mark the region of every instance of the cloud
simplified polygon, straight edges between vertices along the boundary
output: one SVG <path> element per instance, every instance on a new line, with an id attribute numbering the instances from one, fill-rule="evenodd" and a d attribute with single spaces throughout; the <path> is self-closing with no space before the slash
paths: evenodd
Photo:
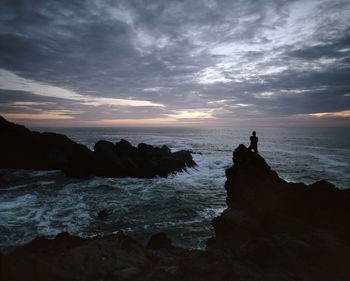
<path id="1" fill-rule="evenodd" d="M 316 117 L 320 118 L 337 117 L 350 117 L 350 110 L 346 110 L 348 111 L 334 112 L 327 112 L 319 113 L 310 114 L 308 115 Z"/>
<path id="2" fill-rule="evenodd" d="M 153 103 L 146 101 L 92 97 L 88 98 L 84 97 L 77 98 L 75 95 L 73 99 L 51 96 L 39 95 L 26 91 L 4 90 L 0 90 L 0 112 L 9 118 L 15 120 L 32 119 L 30 120 L 47 119 L 61 119 L 73 119 L 76 121 L 96 121 L 112 117 L 115 118 L 126 119 L 130 117 L 130 113 L 135 107 L 139 108 L 133 114 L 133 119 L 141 119 L 148 116 L 156 116 L 160 117 L 167 116 L 162 105 Z"/>
<path id="3" fill-rule="evenodd" d="M 75 121 L 130 120 L 172 118 L 178 114 L 191 114 L 200 121 L 211 119 L 216 122 L 234 118 L 268 118 L 325 112 L 337 112 L 349 110 L 350 106 L 349 96 L 350 90 L 349 74 L 350 50 L 350 3 L 346 1 L 311 0 L 289 1 L 231 1 L 227 0 L 185 1 L 99 1 L 95 0 L 77 1 L 10 1 L 0 0 L 0 89 L 1 113 L 22 114 L 42 114 L 48 110 L 59 112 L 70 110 L 65 116 L 71 116 Z M 35 104 L 23 104 L 23 102 L 38 102 Z"/>

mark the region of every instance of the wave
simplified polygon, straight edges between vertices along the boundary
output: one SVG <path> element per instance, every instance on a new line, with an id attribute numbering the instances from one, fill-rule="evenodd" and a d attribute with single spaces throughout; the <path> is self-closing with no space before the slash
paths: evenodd
<path id="1" fill-rule="evenodd" d="M 190 248 L 203 247 L 207 238 L 214 234 L 211 225 L 212 218 L 219 215 L 226 207 L 225 170 L 232 165 L 232 150 L 240 143 L 247 142 L 250 130 L 241 130 L 237 128 L 225 129 L 145 129 L 100 129 L 87 129 L 77 131 L 71 130 L 68 135 L 77 141 L 86 144 L 91 148 L 96 141 L 103 138 L 115 142 L 122 138 L 126 138 L 134 145 L 143 142 L 158 146 L 166 144 L 174 151 L 184 149 L 203 153 L 191 155 L 198 165 L 183 172 L 172 174 L 167 178 L 140 179 L 130 178 L 111 178 L 67 179 L 60 171 L 33 171 L 8 169 L 0 170 L 0 177 L 4 180 L 0 186 L 0 250 L 23 244 L 38 236 L 52 237 L 63 231 L 84 237 L 114 233 L 119 230 L 132 233 L 135 238 L 145 242 L 148 235 L 163 231 L 180 245 Z M 281 135 L 274 134 L 261 128 L 258 138 L 261 142 L 260 151 L 269 164 L 283 178 L 288 181 L 311 183 L 324 177 L 341 188 L 350 187 L 350 158 L 348 146 L 337 144 L 322 145 L 321 142 L 312 142 L 313 138 L 303 135 L 288 135 L 288 130 Z M 98 219 L 98 211 L 107 209 L 110 214 L 106 219 Z"/>

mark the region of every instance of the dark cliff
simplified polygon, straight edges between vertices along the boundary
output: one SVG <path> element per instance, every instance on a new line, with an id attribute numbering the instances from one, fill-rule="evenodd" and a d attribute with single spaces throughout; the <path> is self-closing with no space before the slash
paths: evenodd
<path id="1" fill-rule="evenodd" d="M 347 280 L 350 275 L 348 264 L 350 257 L 350 227 L 347 223 L 350 219 L 350 190 L 340 190 L 325 180 L 309 185 L 301 183 L 289 183 L 280 178 L 269 166 L 261 156 L 248 150 L 244 145 L 240 145 L 233 153 L 233 166 L 226 170 L 227 209 L 218 217 L 212 220 L 216 236 L 208 240 L 207 247 L 209 251 L 226 252 L 238 256 L 243 260 L 249 260 L 264 271 L 269 280 L 273 280 L 274 275 L 279 275 L 280 280 Z"/>

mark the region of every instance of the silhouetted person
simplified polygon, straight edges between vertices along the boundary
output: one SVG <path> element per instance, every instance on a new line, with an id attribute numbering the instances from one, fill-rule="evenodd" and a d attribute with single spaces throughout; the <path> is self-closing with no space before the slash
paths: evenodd
<path id="1" fill-rule="evenodd" d="M 257 142 L 258 144 L 258 137 L 256 137 L 256 132 L 254 131 L 253 130 L 252 135 L 250 138 L 250 146 L 247 148 L 250 150 L 254 150 L 255 153 L 258 153 Z"/>

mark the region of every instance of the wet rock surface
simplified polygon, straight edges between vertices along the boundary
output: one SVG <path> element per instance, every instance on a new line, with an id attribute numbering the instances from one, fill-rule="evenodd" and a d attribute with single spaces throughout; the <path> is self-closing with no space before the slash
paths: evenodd
<path id="1" fill-rule="evenodd" d="M 65 136 L 60 134 L 32 132 L 23 126 L 9 122 L 0 116 L 0 168 L 30 169 L 37 170 L 61 170 L 69 177 L 82 178 L 91 176 L 110 177 L 132 177 L 149 178 L 157 176 L 166 177 L 171 173 L 183 171 L 187 167 L 192 167 L 196 165 L 189 151 L 184 151 L 172 152 L 166 145 L 160 148 L 145 144 L 139 144 L 138 147 L 133 147 L 130 143 L 123 139 L 115 144 L 104 140 L 101 140 L 95 144 L 93 152 L 83 145 L 76 143 Z"/>
<path id="2" fill-rule="evenodd" d="M 152 236 L 147 245 L 146 248 L 151 249 L 157 249 L 168 248 L 172 246 L 172 241 L 168 238 L 164 232 L 160 232 L 162 233 L 155 234 Z"/>
<path id="3" fill-rule="evenodd" d="M 215 235 L 207 242 L 207 251 L 213 251 L 230 253 L 259 267 L 268 280 L 346 280 L 350 275 L 350 269 L 347 264 L 350 257 L 350 226 L 346 223 L 350 218 L 350 190 L 340 190 L 326 181 L 320 181 L 308 186 L 302 183 L 289 183 L 280 178 L 276 172 L 272 170 L 261 156 L 248 150 L 244 145 L 240 145 L 233 153 L 233 166 L 226 170 L 227 209 L 218 217 L 213 220 Z"/>
<path id="4" fill-rule="evenodd" d="M 306 280 L 310 281 L 339 280 L 344 281 L 349 280 L 350 272 L 349 264 L 350 256 L 350 234 L 348 222 L 350 218 L 350 190 L 340 190 L 324 180 L 311 185 L 286 182 L 277 175 L 260 155 L 249 151 L 241 144 L 234 152 L 233 157 L 234 165 L 226 170 L 227 209 L 218 217 L 213 220 L 215 236 L 209 239 L 205 251 L 183 249 L 175 246 L 165 233 L 159 233 L 152 236 L 146 248 L 121 232 L 116 235 L 86 239 L 71 236 L 67 233 L 62 233 L 53 240 L 38 238 L 6 255 L 1 257 L 1 280 L 178 280 L 257 280 L 285 281 Z M 101 142 L 95 149 L 103 154 L 119 146 L 126 146 L 121 151 L 127 151 L 128 155 L 140 149 L 146 154 L 153 149 L 147 146 L 136 148 L 123 141 L 116 145 Z"/>
<path id="5" fill-rule="evenodd" d="M 103 238 L 85 239 L 76 237 L 72 237 L 67 233 L 61 233 L 53 240 L 47 240 L 43 238 L 38 238 L 34 240 L 29 244 L 16 250 L 4 259 L 1 265 L 4 279 L 3 280 L 107 280 L 129 280 L 140 274 L 152 261 L 150 257 L 143 247 L 121 232 L 117 235 L 109 236 Z"/>
<path id="6" fill-rule="evenodd" d="M 61 233 L 52 240 L 37 238 L 27 245 L 17 249 L 7 256 L 2 257 L 0 268 L 0 279 L 9 281 L 20 280 L 42 281 L 51 280 L 137 280 L 155 281 L 184 280 L 229 280 L 233 277 L 237 280 L 248 280 L 245 278 L 258 273 L 250 273 L 248 265 L 231 257 L 218 255 L 213 253 L 195 250 L 188 250 L 169 245 L 160 249 L 152 249 L 144 248 L 130 237 L 120 232 L 116 235 L 86 239 L 72 236 L 67 233 Z"/>
<path id="7" fill-rule="evenodd" d="M 141 143 L 136 147 L 133 146 L 127 141 L 123 139 L 115 144 L 102 140 L 96 143 L 94 147 L 95 166 L 93 170 L 95 175 L 103 177 L 125 177 L 129 176 L 133 177 L 148 178 L 156 176 L 166 177 L 168 174 L 181 171 L 187 167 L 192 167 L 197 164 L 192 159 L 191 153 L 184 150 L 172 153 L 170 149 L 165 145 L 160 148 L 151 146 L 147 144 Z"/>

